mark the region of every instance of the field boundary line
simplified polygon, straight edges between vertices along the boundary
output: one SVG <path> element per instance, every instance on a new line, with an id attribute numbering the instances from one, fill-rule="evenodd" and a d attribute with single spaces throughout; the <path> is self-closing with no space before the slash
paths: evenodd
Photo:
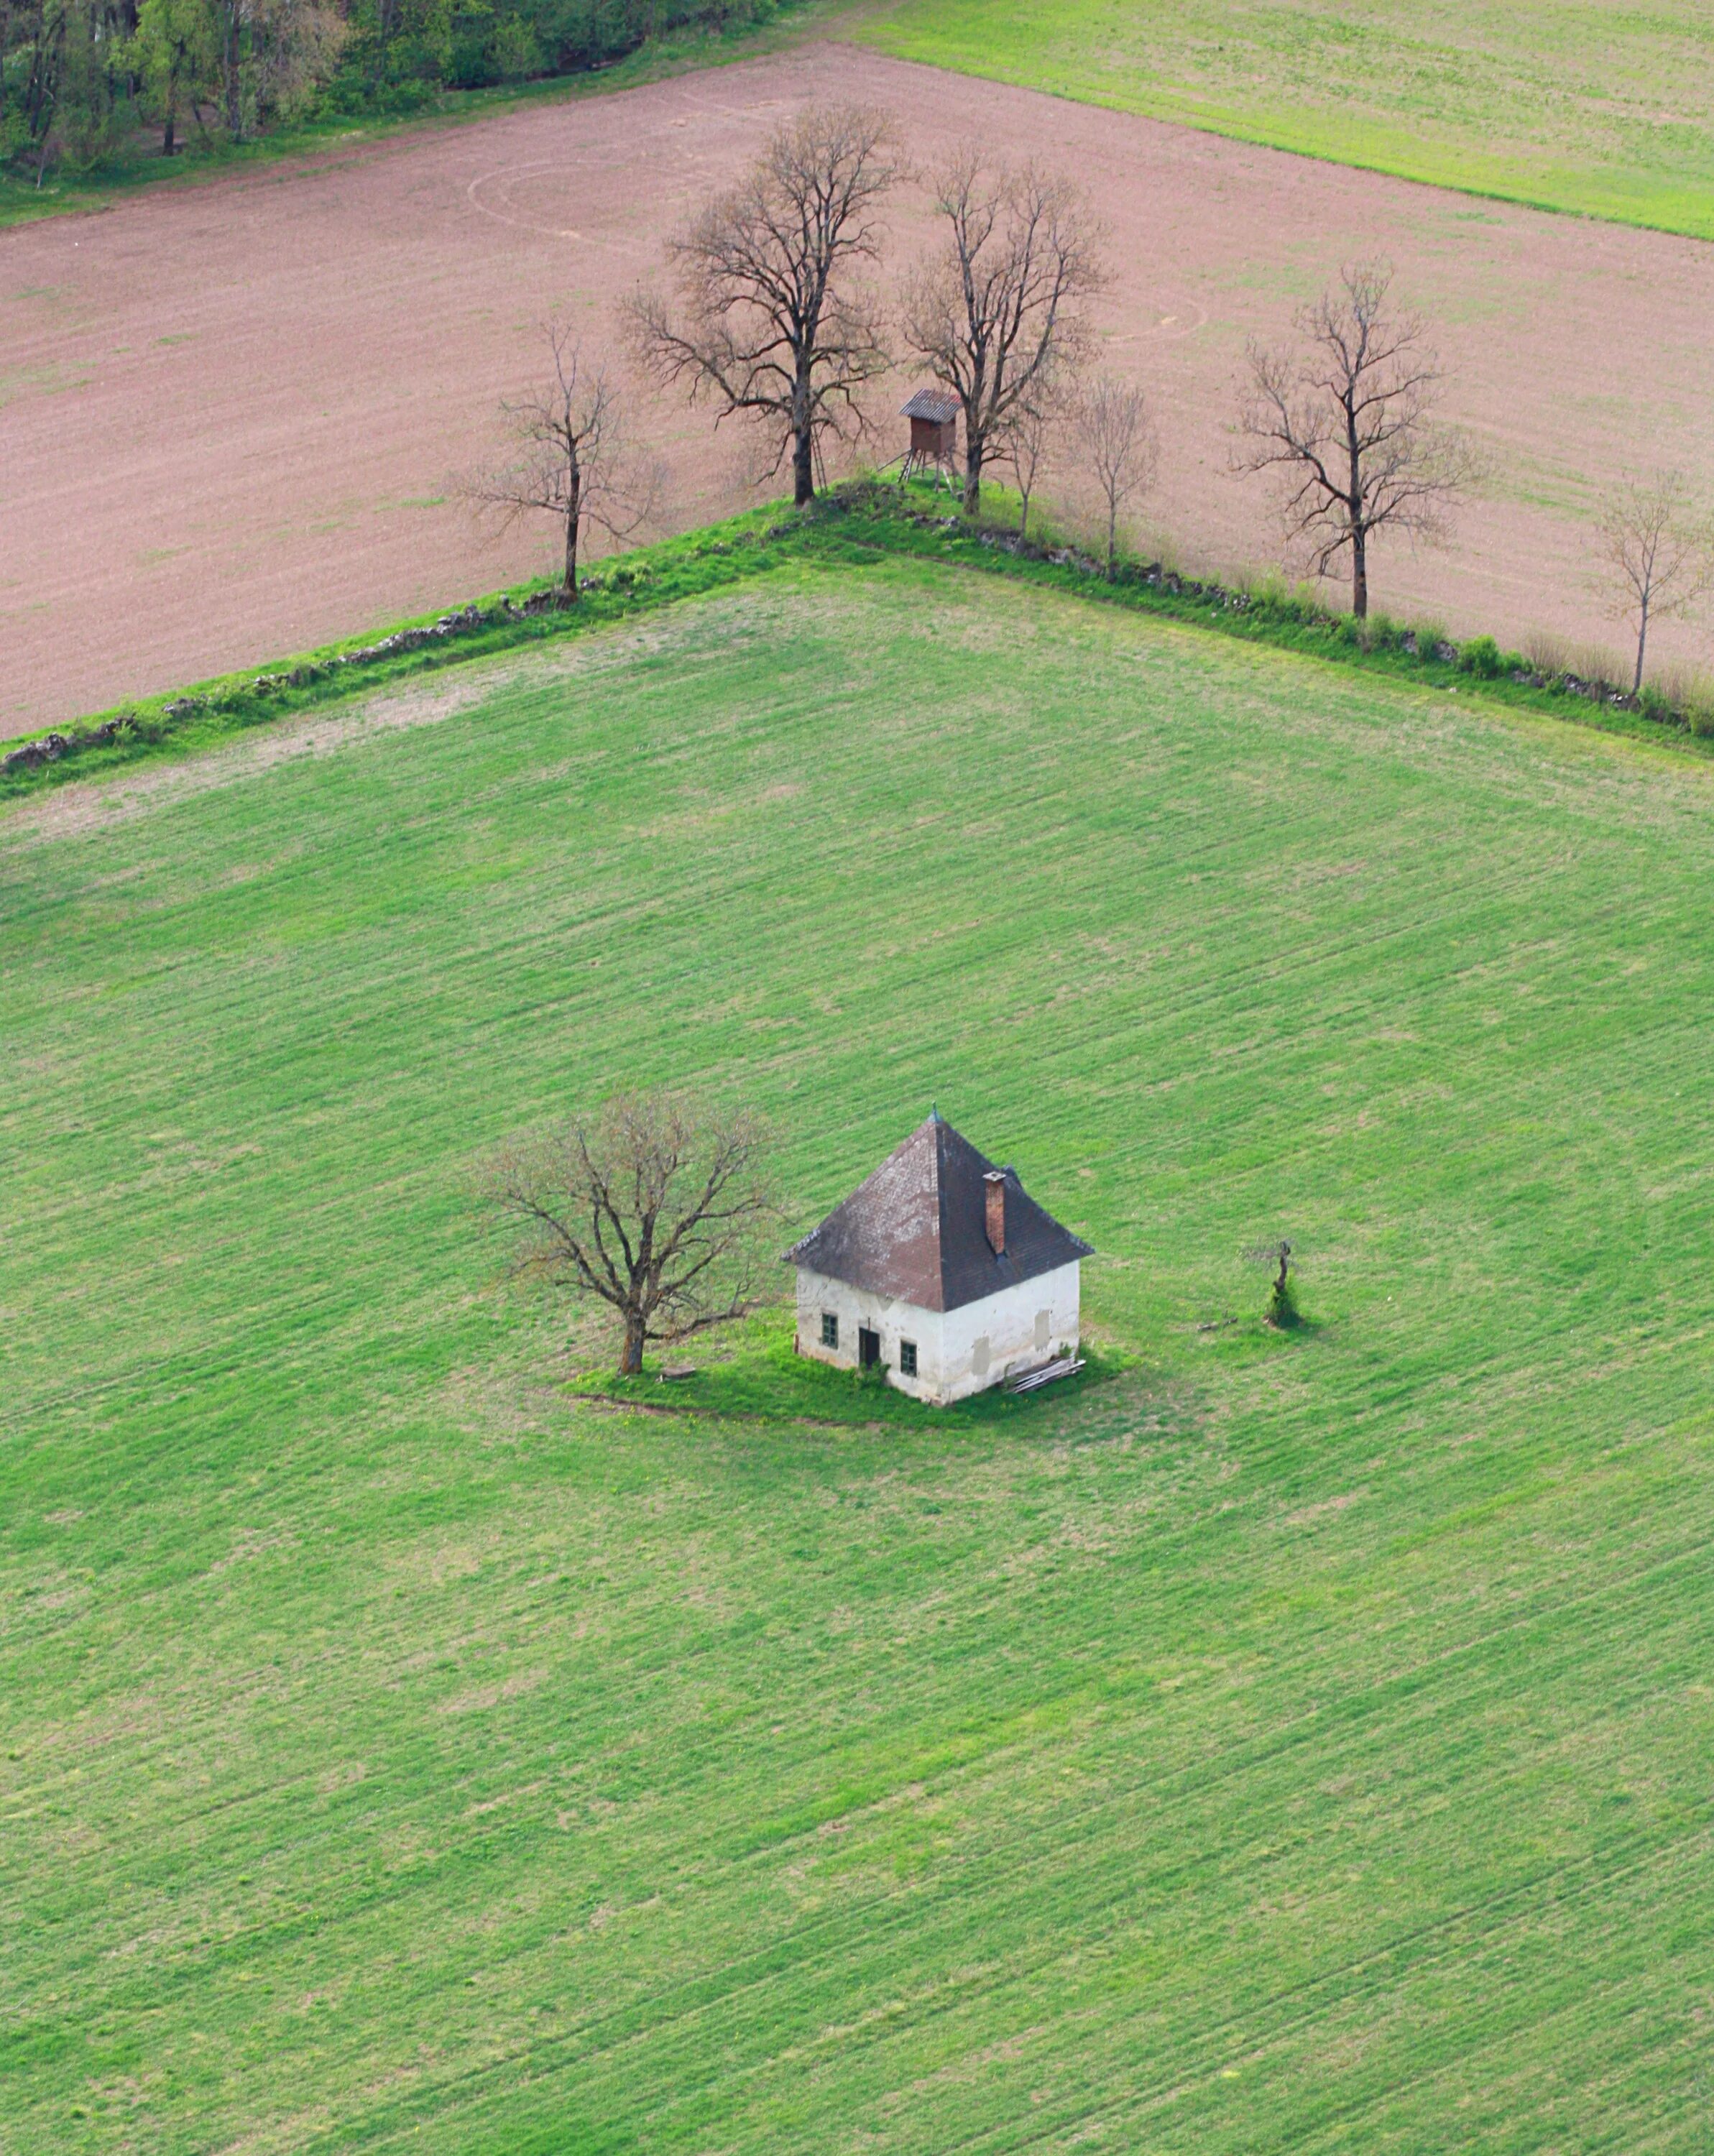
<path id="1" fill-rule="evenodd" d="M 1484 636 L 1420 651 L 1409 630 L 1385 645 L 1346 616 L 1310 599 L 1273 596 L 1181 576 L 1160 562 L 1121 562 L 1114 576 L 1074 546 L 1041 547 L 995 523 L 931 513 L 897 487 L 862 478 L 839 486 L 801 512 L 775 504 L 602 562 L 570 602 L 544 580 L 397 625 L 394 629 L 111 709 L 67 733 L 55 729 L 23 737 L 0 755 L 0 805 L 74 778 L 97 778 L 159 756 L 215 746 L 278 718 L 329 705 L 447 665 L 608 627 L 734 585 L 790 562 L 812 562 L 832 571 L 895 559 L 926 560 L 1000 576 L 1373 675 L 1397 685 L 1445 693 L 1705 757 L 1714 757 L 1714 741 L 1659 698 L 1634 699 L 1606 682 L 1541 675 Z"/>

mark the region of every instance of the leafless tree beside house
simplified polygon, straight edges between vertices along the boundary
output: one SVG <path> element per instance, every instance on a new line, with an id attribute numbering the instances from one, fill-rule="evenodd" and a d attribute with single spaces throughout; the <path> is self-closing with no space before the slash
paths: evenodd
<path id="1" fill-rule="evenodd" d="M 620 544 L 658 516 L 665 485 L 663 468 L 632 443 L 625 429 L 622 401 L 603 364 L 587 359 L 569 329 L 550 322 L 541 330 L 552 361 L 552 376 L 504 410 L 516 439 L 516 455 L 463 481 L 462 490 L 476 507 L 493 512 L 504 525 L 537 513 L 552 516 L 562 528 L 563 545 L 562 592 L 570 601 L 577 599 L 580 549 L 588 531 L 598 527 Z"/>
<path id="2" fill-rule="evenodd" d="M 648 1344 L 678 1342 L 747 1314 L 766 1299 L 778 1209 L 764 1170 L 767 1146 L 764 1128 L 748 1114 L 715 1114 L 670 1095 L 634 1093 L 610 1101 L 594 1118 L 553 1134 L 517 1141 L 502 1148 L 485 1176 L 486 1196 L 500 1214 L 521 1231 L 514 1270 L 608 1305 L 619 1322 L 621 1375 L 639 1373 Z"/>
<path id="3" fill-rule="evenodd" d="M 1130 505 L 1152 486 L 1158 465 L 1158 444 L 1142 388 L 1109 372 L 1096 377 L 1078 403 L 1075 419 L 1077 452 L 1098 493 L 1104 526 L 1106 574 L 1110 581 L 1116 576 L 1120 525 Z"/>
<path id="4" fill-rule="evenodd" d="M 1647 481 L 1627 481 L 1614 492 L 1604 508 L 1599 524 L 1601 552 L 1609 578 L 1610 612 L 1634 629 L 1636 639 L 1632 696 L 1642 690 L 1649 629 L 1655 621 L 1685 616 L 1714 583 L 1714 535 L 1706 519 L 1695 511 L 1683 475 L 1673 470 Z"/>
<path id="5" fill-rule="evenodd" d="M 879 262 L 883 239 L 875 213 L 900 176 L 890 118 L 872 107 L 812 106 L 776 131 L 753 169 L 736 187 L 718 196 L 669 248 L 679 286 L 676 307 L 656 294 L 639 293 L 627 309 L 638 352 L 658 377 L 713 404 L 716 421 L 742 415 L 761 427 L 772 454 L 771 473 L 790 460 L 795 503 L 805 506 L 814 495 L 818 452 L 827 436 L 850 436 L 861 424 L 860 392 L 890 365 L 880 309 L 856 281 L 865 268 Z"/>
<path id="6" fill-rule="evenodd" d="M 972 515 L 979 506 L 982 473 L 991 458 L 1005 459 L 1009 435 L 1048 407 L 1050 389 L 1061 391 L 1088 351 L 1089 327 L 1082 306 L 1106 281 L 1099 254 L 1103 230 L 1080 191 L 1065 179 L 989 160 L 978 147 L 967 144 L 929 176 L 930 190 L 945 232 L 944 244 L 905 281 L 902 328 L 906 342 L 961 405 L 965 442 L 964 508 Z"/>
<path id="7" fill-rule="evenodd" d="M 1250 392 L 1239 419 L 1245 445 L 1237 461 L 1243 472 L 1277 472 L 1283 484 L 1282 512 L 1290 543 L 1306 547 L 1314 573 L 1326 576 L 1349 552 L 1353 615 L 1362 619 L 1368 609 L 1370 548 L 1378 534 L 1393 530 L 1431 542 L 1445 538 L 1450 506 L 1477 475 L 1476 461 L 1464 441 L 1432 420 L 1444 379 L 1420 316 L 1388 310 L 1392 270 L 1382 263 L 1347 267 L 1337 286 L 1296 317 L 1301 352 L 1270 352 L 1252 344 L 1250 352 Z"/>

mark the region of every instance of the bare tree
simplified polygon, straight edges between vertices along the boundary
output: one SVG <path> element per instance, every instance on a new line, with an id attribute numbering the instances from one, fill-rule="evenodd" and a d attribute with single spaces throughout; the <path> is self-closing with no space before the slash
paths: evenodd
<path id="1" fill-rule="evenodd" d="M 1307 545 L 1313 573 L 1323 576 L 1349 550 L 1354 616 L 1368 613 L 1369 549 L 1375 534 L 1392 527 L 1430 542 L 1445 538 L 1450 505 L 1477 475 L 1476 460 L 1461 439 L 1431 422 L 1443 378 L 1420 316 L 1387 311 L 1393 272 L 1383 263 L 1347 266 L 1337 287 L 1297 316 L 1296 326 L 1308 348 L 1299 355 L 1250 347 L 1251 393 L 1239 424 L 1250 444 L 1237 467 L 1250 473 L 1278 470 L 1285 478 L 1283 514 L 1290 542 Z"/>
<path id="2" fill-rule="evenodd" d="M 462 491 L 476 506 L 495 511 L 503 525 L 537 512 L 553 516 L 563 533 L 563 593 L 576 600 L 580 545 L 588 529 L 597 526 L 620 544 L 656 516 L 665 482 L 662 469 L 636 450 L 625 433 L 621 401 L 603 367 L 587 361 L 568 328 L 549 322 L 541 330 L 552 357 L 552 376 L 518 402 L 502 406 L 516 439 L 518 454 L 511 460 L 462 481 Z"/>
<path id="3" fill-rule="evenodd" d="M 1105 522 L 1106 571 L 1110 582 L 1116 574 L 1119 524 L 1129 504 L 1152 486 L 1157 466 L 1158 446 L 1142 388 L 1111 374 L 1098 375 L 1077 407 L 1076 423 L 1079 448 L 1100 495 Z"/>
<path id="4" fill-rule="evenodd" d="M 1009 418 L 1002 438 L 1001 457 L 1011 472 L 1020 498 L 1019 538 L 1027 537 L 1030 504 L 1039 478 L 1055 447 L 1057 436 L 1070 408 L 1061 399 L 1054 383 L 1043 384 L 1044 394 L 1036 399 L 1020 403 Z"/>
<path id="5" fill-rule="evenodd" d="M 972 515 L 979 506 L 982 470 L 1008 430 L 1054 375 L 1072 372 L 1087 352 L 1090 331 L 1080 305 L 1106 285 L 1099 251 L 1102 232 L 1079 190 L 1028 165 L 1020 171 L 987 161 L 979 147 L 966 144 L 931 176 L 930 190 L 947 230 L 944 246 L 906 281 L 903 328 L 906 341 L 961 403 L 965 440 L 964 509 Z"/>
<path id="6" fill-rule="evenodd" d="M 777 1224 L 777 1209 L 762 1170 L 767 1142 L 762 1127 L 750 1116 L 712 1114 L 670 1095 L 635 1093 L 609 1101 L 593 1121 L 503 1148 L 485 1178 L 490 1203 L 523 1230 L 516 1270 L 605 1302 L 617 1313 L 622 1332 L 620 1374 L 638 1373 L 648 1343 L 675 1342 L 747 1314 L 764 1300 L 768 1231 Z"/>
<path id="7" fill-rule="evenodd" d="M 1612 615 L 1635 628 L 1636 647 L 1632 696 L 1641 692 L 1649 629 L 1652 621 L 1686 615 L 1714 582 L 1714 538 L 1706 521 L 1695 516 L 1683 475 L 1675 470 L 1647 482 L 1629 481 L 1619 488 L 1604 508 L 1599 523 L 1601 553 L 1613 576 Z"/>
<path id="8" fill-rule="evenodd" d="M 858 393 L 890 364 L 879 311 L 852 283 L 854 271 L 880 259 L 881 236 L 874 213 L 898 177 L 890 119 L 870 107 L 812 106 L 777 131 L 747 178 L 711 203 L 668 250 L 677 270 L 680 306 L 676 312 L 656 294 L 639 293 L 627 310 L 638 352 L 663 382 L 686 386 L 692 403 L 706 397 L 716 406 L 716 421 L 742 414 L 761 426 L 771 448 L 770 475 L 789 457 L 798 506 L 813 498 L 817 452 L 825 435 L 846 436 L 862 424 Z"/>

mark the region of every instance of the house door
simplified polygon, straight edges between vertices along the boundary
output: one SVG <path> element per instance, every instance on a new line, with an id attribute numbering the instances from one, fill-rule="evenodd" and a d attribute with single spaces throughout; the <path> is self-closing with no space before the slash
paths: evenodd
<path id="1" fill-rule="evenodd" d="M 869 1368 L 880 1360 L 881 1343 L 878 1332 L 860 1326 L 858 1336 L 859 1360 L 860 1367 Z"/>

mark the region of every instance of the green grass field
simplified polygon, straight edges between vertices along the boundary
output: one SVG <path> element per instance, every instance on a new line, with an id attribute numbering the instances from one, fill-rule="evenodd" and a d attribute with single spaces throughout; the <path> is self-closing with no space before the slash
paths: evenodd
<path id="1" fill-rule="evenodd" d="M 1714 1114 L 1708 1083 L 1714 772 L 1697 761 L 927 562 L 836 571 L 802 564 L 607 634 L 405 685 L 367 717 L 340 711 L 0 810 L 0 2150 L 13 2152 L 982 2152 L 1703 2151 L 1714 1964 Z M 756 1102 L 781 1123 L 786 1182 L 807 1224 L 936 1101 L 1100 1248 L 1085 1294 L 1106 1353 L 1102 1381 L 996 1414 L 813 1423 L 618 1410 L 577 1396 L 564 1317 L 506 1288 L 468 1194 L 490 1141 L 624 1082 L 673 1080 Z M 1270 1335 L 1244 1246 L 1282 1229 L 1301 1239 L 1306 1332 Z M 767 1328 L 726 1396 L 753 1394 Z"/>
<path id="2" fill-rule="evenodd" d="M 1192 0 L 1168 8 L 1144 0 L 900 0 L 863 23 L 858 34 L 889 53 L 1415 180 L 1707 238 L 1714 236 L 1714 23 L 1704 0 L 1661 0 L 1649 8 L 1616 8 L 1598 0 L 1533 0 L 1523 6 L 1484 0 Z"/>

